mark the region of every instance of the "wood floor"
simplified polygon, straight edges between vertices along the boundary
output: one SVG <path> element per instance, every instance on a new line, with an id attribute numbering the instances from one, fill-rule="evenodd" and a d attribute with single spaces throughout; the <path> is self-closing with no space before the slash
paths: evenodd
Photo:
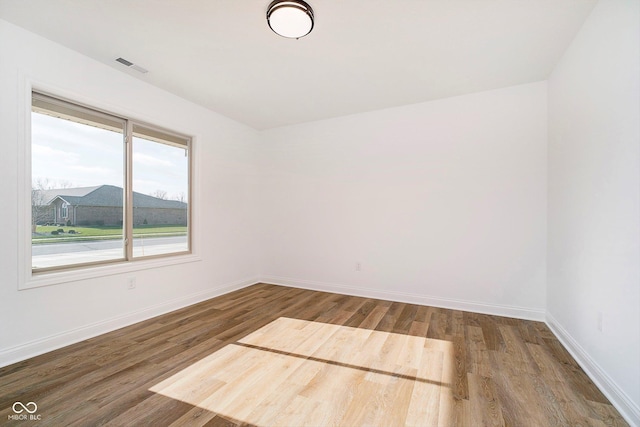
<path id="1" fill-rule="evenodd" d="M 165 426 L 230 426 L 245 425 L 268 426 L 380 426 L 409 425 L 440 426 L 586 426 L 627 425 L 543 323 L 393 302 L 259 284 L 0 369 L 0 424 L 30 426 L 35 422 L 10 419 L 14 402 L 36 402 L 41 425 L 61 426 L 132 425 Z"/>

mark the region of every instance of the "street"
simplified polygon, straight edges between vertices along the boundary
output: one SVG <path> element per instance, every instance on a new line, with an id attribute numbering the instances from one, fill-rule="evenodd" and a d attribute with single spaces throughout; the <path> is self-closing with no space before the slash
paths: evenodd
<path id="1" fill-rule="evenodd" d="M 123 240 L 95 240 L 93 241 L 65 242 L 57 243 L 48 243 L 32 245 L 32 256 L 49 255 L 68 253 L 103 250 L 118 249 L 123 247 Z M 187 240 L 187 236 L 173 236 L 170 237 L 134 238 L 134 248 L 161 245 L 186 244 Z"/>
<path id="2" fill-rule="evenodd" d="M 122 240 L 98 240 L 94 241 L 74 242 L 66 242 L 32 245 L 32 268 L 41 268 L 115 260 L 120 260 L 124 259 L 123 245 Z M 134 238 L 133 256 L 137 257 L 184 252 L 188 250 L 187 236 L 174 236 L 170 237 L 156 237 Z"/>

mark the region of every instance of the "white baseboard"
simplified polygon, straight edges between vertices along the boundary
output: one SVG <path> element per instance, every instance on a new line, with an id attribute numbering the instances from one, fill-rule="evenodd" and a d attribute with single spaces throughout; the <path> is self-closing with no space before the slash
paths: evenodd
<path id="1" fill-rule="evenodd" d="M 0 351 L 0 368 L 32 357 L 70 345 L 99 335 L 191 305 L 258 283 L 257 277 L 223 285 L 206 291 L 196 293 L 171 300 L 133 312 L 77 328 Z"/>
<path id="2" fill-rule="evenodd" d="M 582 347 L 557 320 L 553 317 L 551 313 L 546 313 L 546 323 L 558 339 L 591 379 L 632 427 L 640 427 L 640 408 L 637 403 L 632 401 L 605 372 L 589 355 Z"/>
<path id="3" fill-rule="evenodd" d="M 0 351 L 0 367 L 5 366 L 81 341 L 209 299 L 258 283 L 264 283 L 313 290 L 416 304 L 538 321 L 545 321 L 557 338 L 592 380 L 631 426 L 640 427 L 640 407 L 630 399 L 551 314 L 542 310 L 436 297 L 406 293 L 384 291 L 276 276 L 266 276 L 259 278 L 252 278 L 228 284 L 209 290 L 178 298 L 137 311 L 88 325 Z"/>
<path id="4" fill-rule="evenodd" d="M 423 295 L 412 294 L 408 293 L 383 291 L 342 285 L 274 276 L 266 276 L 261 278 L 261 282 L 266 283 L 305 289 L 343 294 L 348 295 L 424 305 L 493 315 L 539 321 L 545 321 L 545 311 L 541 309 L 535 309 L 522 307 L 510 306 L 463 300 L 452 299 Z"/>

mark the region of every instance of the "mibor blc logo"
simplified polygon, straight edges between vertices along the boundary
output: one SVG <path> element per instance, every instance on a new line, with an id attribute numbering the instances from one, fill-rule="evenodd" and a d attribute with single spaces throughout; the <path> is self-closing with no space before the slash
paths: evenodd
<path id="1" fill-rule="evenodd" d="M 8 420 L 41 420 L 41 415 L 36 413 L 38 409 L 36 402 L 29 402 L 25 404 L 21 402 L 15 402 L 12 406 L 13 414 L 8 415 Z"/>

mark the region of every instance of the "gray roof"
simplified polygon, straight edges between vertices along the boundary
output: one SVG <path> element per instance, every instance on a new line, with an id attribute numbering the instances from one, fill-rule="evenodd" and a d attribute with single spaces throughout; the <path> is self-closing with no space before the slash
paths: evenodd
<path id="1" fill-rule="evenodd" d="M 51 204 L 57 197 L 74 206 L 123 207 L 123 188 L 110 185 L 100 185 L 102 186 L 46 190 L 46 196 L 43 200 L 47 200 L 46 204 Z M 143 208 L 162 208 L 187 209 L 187 203 L 174 200 L 166 200 L 136 192 L 133 192 L 133 206 Z"/>
<path id="2" fill-rule="evenodd" d="M 43 196 L 40 200 L 44 202 L 45 205 L 50 203 L 57 197 L 62 194 L 66 195 L 68 197 L 82 197 L 95 190 L 101 186 L 91 186 L 93 187 L 88 187 L 66 188 L 60 189 L 40 190 Z"/>

